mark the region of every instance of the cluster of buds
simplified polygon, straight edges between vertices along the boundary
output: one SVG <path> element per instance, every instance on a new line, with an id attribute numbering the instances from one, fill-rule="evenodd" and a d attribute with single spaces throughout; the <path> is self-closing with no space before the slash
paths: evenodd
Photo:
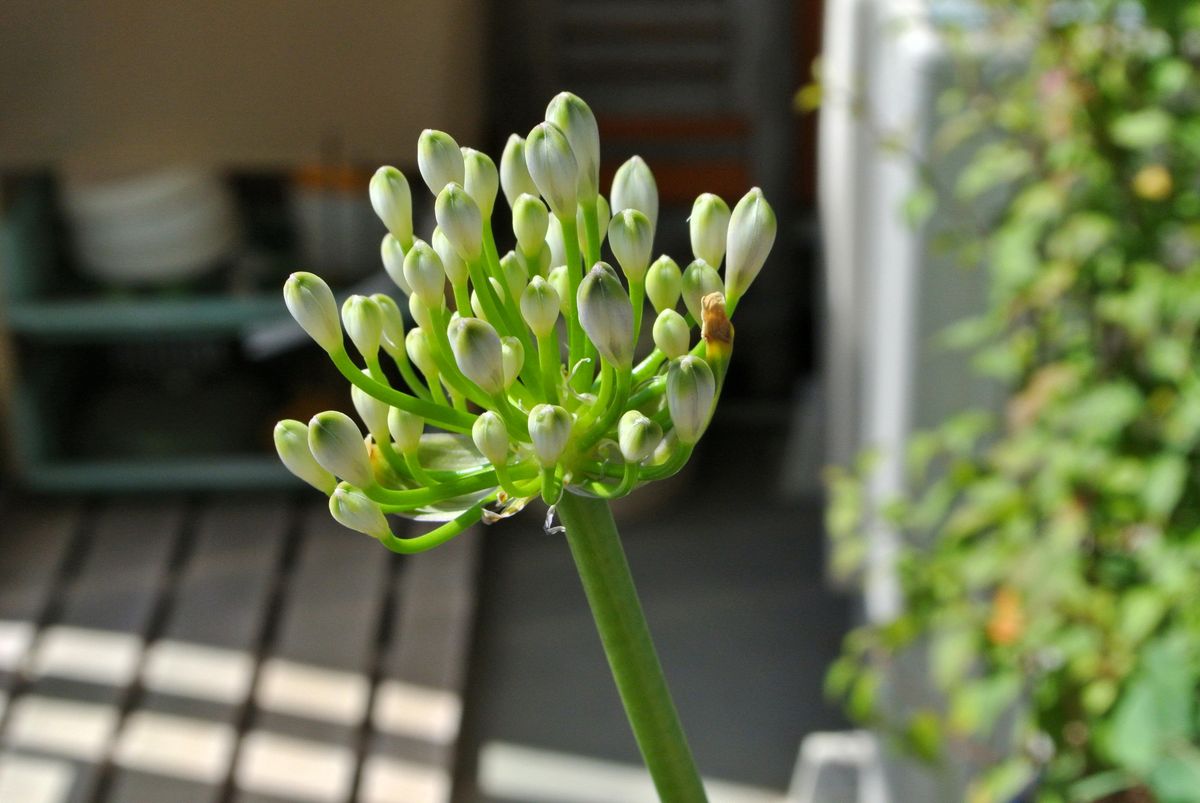
<path id="1" fill-rule="evenodd" d="M 390 295 L 350 296 L 339 309 L 330 288 L 313 273 L 293 273 L 283 289 L 288 310 L 352 384 L 352 401 L 368 434 L 343 412 L 321 412 L 308 423 L 286 420 L 276 426 L 276 444 L 283 462 L 294 474 L 330 496 L 331 514 L 347 527 L 369 534 L 396 552 L 416 552 L 438 545 L 472 524 L 511 515 L 539 494 L 551 506 L 565 490 L 605 498 L 623 497 L 641 484 L 670 476 L 684 466 L 712 416 L 731 355 L 733 331 L 729 318 L 765 262 L 777 232 L 774 212 L 756 187 L 732 208 L 712 193 L 699 196 L 689 219 L 693 259 L 684 271 L 667 255 L 651 261 L 659 208 L 655 179 L 643 160 L 634 156 L 616 171 L 608 201 L 599 192 L 599 136 L 593 112 L 579 97 L 565 92 L 552 99 L 543 121 L 525 137 L 511 136 L 499 163 L 438 131 L 426 130 L 418 142 L 419 175 L 435 197 L 436 226 L 427 242 L 414 237 L 410 184 L 396 167 L 380 167 L 369 185 L 372 205 L 388 231 L 380 247 L 385 270 L 407 297 L 408 320 Z M 515 248 L 500 256 L 490 220 L 500 191 L 511 209 Z M 387 523 L 389 512 L 443 524 L 419 537 L 397 538 Z M 647 298 L 657 315 L 651 326 L 654 348 L 639 360 L 636 352 Z M 342 333 L 349 336 L 359 359 L 351 358 Z M 618 274 L 602 253 L 606 239 Z"/>

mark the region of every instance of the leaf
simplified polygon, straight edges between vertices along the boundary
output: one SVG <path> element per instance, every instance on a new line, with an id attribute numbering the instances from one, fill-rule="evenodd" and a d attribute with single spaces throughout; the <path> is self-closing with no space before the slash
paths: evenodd
<path id="1" fill-rule="evenodd" d="M 1109 134 L 1115 143 L 1129 149 L 1138 150 L 1150 148 L 1164 143 L 1170 135 L 1174 119 L 1162 108 L 1148 108 L 1118 116 L 1110 125 Z"/>
<path id="2" fill-rule="evenodd" d="M 1188 474 L 1188 464 L 1184 458 L 1173 454 L 1163 454 L 1153 460 L 1150 465 L 1142 496 L 1148 512 L 1153 516 L 1164 519 L 1174 510 L 1183 492 Z"/>
<path id="3" fill-rule="evenodd" d="M 1147 782 L 1157 801 L 1161 803 L 1195 803 L 1200 800 L 1200 752 L 1193 748 L 1179 748 L 1173 753 L 1163 756 L 1148 777 Z"/>

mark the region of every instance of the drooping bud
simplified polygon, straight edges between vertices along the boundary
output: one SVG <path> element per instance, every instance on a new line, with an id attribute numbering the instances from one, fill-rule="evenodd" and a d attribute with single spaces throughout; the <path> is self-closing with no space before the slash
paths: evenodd
<path id="1" fill-rule="evenodd" d="M 459 184 L 450 183 L 438 194 L 435 206 L 435 216 L 439 227 L 447 239 L 463 259 L 469 262 L 478 259 L 482 253 L 482 218 L 480 209 L 473 199 Z"/>
<path id="2" fill-rule="evenodd" d="M 532 332 L 539 338 L 549 335 L 554 328 L 560 312 L 560 299 L 556 290 L 547 280 L 539 276 L 535 276 L 530 281 L 521 296 L 520 305 L 522 316 Z"/>
<path id="3" fill-rule="evenodd" d="M 546 239 L 549 223 L 549 212 L 540 198 L 529 194 L 523 194 L 517 198 L 512 207 L 513 228 L 520 250 L 526 254 L 537 254 Z"/>
<path id="4" fill-rule="evenodd" d="M 293 475 L 326 494 L 332 493 L 337 483 L 336 477 L 316 461 L 308 445 L 308 427 L 302 422 L 290 419 L 277 422 L 274 431 L 274 442 L 280 458 L 284 465 Z"/>
<path id="5" fill-rule="evenodd" d="M 360 491 L 348 484 L 340 483 L 329 498 L 329 509 L 332 516 L 338 523 L 349 529 L 366 534 L 377 539 L 381 539 L 392 535 L 391 531 L 381 507 Z"/>
<path id="6" fill-rule="evenodd" d="M 731 213 L 729 207 L 718 195 L 705 193 L 695 199 L 691 214 L 688 220 L 691 244 L 694 257 L 705 261 L 715 268 L 719 268 L 725 253 L 727 236 Z"/>
<path id="7" fill-rule="evenodd" d="M 554 290 L 559 298 L 560 310 L 561 314 L 566 318 L 570 313 L 570 282 L 568 272 L 566 267 L 561 265 L 552 269 L 547 277 L 550 285 Z"/>
<path id="8" fill-rule="evenodd" d="M 572 416 L 563 407 L 543 403 L 533 407 L 529 414 L 528 427 L 534 451 L 541 465 L 545 467 L 552 467 L 562 454 L 570 437 L 572 425 Z"/>
<path id="9" fill-rule="evenodd" d="M 515 297 L 519 299 L 529 279 L 524 266 L 514 251 L 508 251 L 500 260 L 500 266 L 507 285 Z M 508 294 L 504 293 L 500 297 L 507 300 Z"/>
<path id="10" fill-rule="evenodd" d="M 411 295 L 412 290 L 403 273 L 403 265 L 405 255 L 400 243 L 392 234 L 388 233 L 383 238 L 381 244 L 381 257 L 385 270 L 394 283 L 407 295 Z"/>
<path id="11" fill-rule="evenodd" d="M 424 302 L 420 296 L 415 293 L 409 297 L 408 303 L 410 314 L 417 326 L 421 327 L 427 330 L 432 330 L 434 323 L 434 318 L 428 305 Z"/>
<path id="12" fill-rule="evenodd" d="M 731 354 L 733 338 L 733 327 L 727 315 L 725 300 L 723 294 L 717 292 L 704 295 L 701 302 L 702 309 L 701 336 L 706 345 L 706 358 L 718 377 L 722 376 Z"/>
<path id="13" fill-rule="evenodd" d="M 629 410 L 621 418 L 618 425 L 618 442 L 621 453 L 627 462 L 642 463 L 653 454 L 661 441 L 663 435 L 661 426 L 637 410 Z"/>
<path id="14" fill-rule="evenodd" d="M 776 236 L 777 224 L 775 215 L 759 188 L 755 187 L 740 200 L 733 210 L 728 231 L 728 247 L 724 293 L 732 309 L 757 276 L 766 260 Z"/>
<path id="15" fill-rule="evenodd" d="M 378 293 L 370 297 L 380 309 L 382 322 L 381 337 L 381 345 L 386 352 L 393 357 L 398 357 L 404 348 L 405 330 L 405 323 L 401 312 L 395 301 L 389 295 Z"/>
<path id="16" fill-rule="evenodd" d="M 517 378 L 524 364 L 525 355 L 523 345 L 517 337 L 507 336 L 501 339 L 502 347 L 502 360 L 505 390 L 509 388 Z"/>
<path id="17" fill-rule="evenodd" d="M 360 295 L 352 295 L 346 299 L 342 307 L 342 321 L 348 335 L 361 355 L 369 361 L 375 359 L 380 346 L 383 324 L 383 315 L 377 303 L 371 299 Z"/>
<path id="18" fill-rule="evenodd" d="M 431 309 L 437 309 L 444 305 L 444 298 L 446 276 L 442 261 L 433 247 L 421 240 L 415 240 L 412 247 L 405 256 L 404 269 L 405 276 L 413 291 L 413 295 L 419 298 L 424 305 Z"/>
<path id="19" fill-rule="evenodd" d="M 542 123 L 535 127 L 526 139 L 525 148 L 526 163 L 531 177 L 553 213 L 560 218 L 568 216 L 574 217 L 578 198 L 578 181 L 579 167 L 566 136 L 555 126 L 549 123 Z"/>
<path id="20" fill-rule="evenodd" d="M 652 229 L 656 229 L 659 207 L 659 202 L 657 186 L 652 173 L 642 158 L 635 155 L 620 166 L 614 175 L 610 197 L 611 207 L 614 214 L 630 208 L 640 211 L 649 219 Z"/>
<path id="21" fill-rule="evenodd" d="M 506 463 L 509 446 L 509 436 L 507 428 L 500 416 L 495 412 L 488 410 L 478 416 L 472 427 L 472 439 L 479 452 L 491 463 L 496 466 L 502 466 Z"/>
<path id="22" fill-rule="evenodd" d="M 550 264 L 552 268 L 566 265 L 566 253 L 561 224 L 557 217 L 551 216 L 546 236 L 546 242 L 550 252 Z"/>
<path id="23" fill-rule="evenodd" d="M 479 208 L 483 218 L 490 218 L 499 189 L 499 177 L 495 163 L 486 154 L 471 148 L 462 148 L 462 154 L 464 161 L 464 187 Z"/>
<path id="24" fill-rule="evenodd" d="M 436 363 L 433 357 L 432 347 L 426 330 L 418 326 L 407 333 L 405 341 L 406 351 L 410 360 L 427 379 L 433 382 L 438 373 Z"/>
<path id="25" fill-rule="evenodd" d="M 418 142 L 418 165 L 421 175 L 432 194 L 437 197 L 449 183 L 463 184 L 465 179 L 465 166 L 462 152 L 455 140 L 445 132 L 427 129 L 421 133 Z"/>
<path id="26" fill-rule="evenodd" d="M 703 260 L 697 259 L 691 263 L 684 272 L 682 279 L 682 293 L 687 310 L 695 321 L 699 322 L 702 318 L 702 312 L 701 301 L 702 297 L 710 293 L 723 291 L 724 286 L 716 269 Z"/>
<path id="27" fill-rule="evenodd" d="M 460 318 L 451 322 L 448 332 L 450 344 L 457 364 L 462 373 L 487 393 L 494 394 L 502 392 L 505 388 L 501 340 L 495 330 L 489 323 L 477 318 Z"/>
<path id="28" fill-rule="evenodd" d="M 635 209 L 627 209 L 618 213 L 609 224 L 608 235 L 610 246 L 627 279 L 631 282 L 642 282 L 645 277 L 650 261 L 653 244 L 653 229 L 648 218 L 641 212 Z"/>
<path id="29" fill-rule="evenodd" d="M 707 426 L 716 392 L 716 384 L 712 371 L 703 359 L 689 355 L 671 362 L 668 370 L 666 395 L 670 416 L 679 441 L 685 444 L 693 444 L 697 442 Z"/>
<path id="30" fill-rule="evenodd" d="M 579 97 L 569 92 L 562 92 L 554 97 L 546 109 L 545 119 L 562 131 L 570 145 L 578 165 L 578 198 L 587 204 L 599 194 L 600 139 L 596 119 L 590 107 Z"/>
<path id="31" fill-rule="evenodd" d="M 284 299 L 289 312 L 311 338 L 323 349 L 332 355 L 342 350 L 342 334 L 335 297 L 329 287 L 320 277 L 308 272 L 297 272 L 291 274 L 284 286 Z"/>
<path id="32" fill-rule="evenodd" d="M 339 411 L 326 411 L 316 415 L 309 421 L 308 436 L 309 447 L 317 462 L 328 471 L 351 484 L 361 487 L 368 487 L 374 483 L 374 476 L 362 433 L 352 419 Z"/>
<path id="33" fill-rule="evenodd" d="M 441 260 L 443 269 L 447 278 L 452 285 L 459 286 L 468 281 L 469 275 L 468 265 L 446 237 L 439 227 L 435 227 L 431 239 L 431 244 Z"/>
<path id="34" fill-rule="evenodd" d="M 632 363 L 634 347 L 633 336 L 633 312 L 629 297 L 613 270 L 607 263 L 598 262 L 583 279 L 579 287 L 577 301 L 580 323 L 588 337 L 604 359 L 614 366 L 621 369 L 628 368 Z"/>
<path id="35" fill-rule="evenodd" d="M 352 385 L 351 390 L 351 396 L 352 402 L 361 419 L 366 426 L 368 431 L 377 442 L 383 442 L 389 439 L 388 417 L 390 406 L 368 394 L 360 388 Z"/>
<path id="36" fill-rule="evenodd" d="M 391 408 L 388 413 L 387 427 L 399 453 L 406 455 L 415 454 L 419 447 L 424 428 L 424 420 L 419 416 L 399 408 Z"/>
<path id="37" fill-rule="evenodd" d="M 525 139 L 516 134 L 511 134 L 502 153 L 499 172 L 501 186 L 510 208 L 514 207 L 517 199 L 523 194 L 538 196 L 538 190 L 529 173 L 525 157 Z"/>
<path id="38" fill-rule="evenodd" d="M 673 309 L 679 300 L 682 290 L 682 273 L 677 263 L 667 255 L 662 255 L 651 265 L 647 273 L 645 283 L 646 293 L 656 311 L 660 312 L 666 309 Z"/>
<path id="39" fill-rule="evenodd" d="M 656 318 L 652 331 L 654 342 L 657 348 L 670 359 L 680 358 L 690 350 L 690 329 L 682 316 L 671 308 L 665 308 Z"/>
<path id="40" fill-rule="evenodd" d="M 383 166 L 376 171 L 369 184 L 369 195 L 371 204 L 375 212 L 391 234 L 404 246 L 411 242 L 413 234 L 412 207 L 411 191 L 406 178 L 400 170 L 390 166 Z"/>

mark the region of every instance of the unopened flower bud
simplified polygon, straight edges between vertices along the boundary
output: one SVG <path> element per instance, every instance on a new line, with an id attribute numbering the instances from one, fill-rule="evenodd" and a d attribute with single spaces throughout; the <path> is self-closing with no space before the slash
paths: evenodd
<path id="1" fill-rule="evenodd" d="M 410 412 L 397 408 L 391 408 L 388 413 L 387 427 L 391 437 L 400 453 L 406 455 L 415 454 L 419 447 L 424 428 L 424 419 Z"/>
<path id="2" fill-rule="evenodd" d="M 677 263 L 667 255 L 662 255 L 651 265 L 647 273 L 645 283 L 646 294 L 656 311 L 660 312 L 666 309 L 673 309 L 679 300 L 682 290 L 682 273 Z"/>
<path id="3" fill-rule="evenodd" d="M 410 360 L 426 378 L 433 382 L 438 373 L 428 333 L 424 328 L 418 326 L 407 333 L 405 341 L 406 351 Z"/>
<path id="4" fill-rule="evenodd" d="M 501 186 L 510 208 L 514 208 L 517 199 L 523 194 L 538 196 L 538 190 L 529 173 L 525 157 L 525 139 L 516 134 L 511 134 L 502 153 L 499 171 Z"/>
<path id="5" fill-rule="evenodd" d="M 501 339 L 502 347 L 502 362 L 504 377 L 504 385 L 505 389 L 509 388 L 517 378 L 524 364 L 525 355 L 523 346 L 519 339 L 510 335 Z"/>
<path id="6" fill-rule="evenodd" d="M 496 331 L 488 322 L 475 318 L 460 318 L 451 322 L 448 333 L 451 347 L 458 367 L 463 374 L 487 393 L 494 394 L 502 392 L 505 388 L 501 340 Z"/>
<path id="7" fill-rule="evenodd" d="M 373 360 L 377 355 L 382 337 L 383 315 L 377 303 L 371 299 L 360 295 L 352 295 L 346 299 L 342 307 L 342 321 L 348 335 L 361 355 L 368 360 Z"/>
<path id="8" fill-rule="evenodd" d="M 704 360 L 688 355 L 671 362 L 668 370 L 666 395 L 670 416 L 679 441 L 685 444 L 693 444 L 699 440 L 708 423 L 716 390 L 715 378 L 710 368 Z"/>
<path id="9" fill-rule="evenodd" d="M 543 467 L 552 467 L 562 454 L 570 437 L 572 425 L 572 416 L 563 407 L 543 403 L 533 407 L 529 414 L 528 423 L 530 438 L 535 454 Z"/>
<path id="10" fill-rule="evenodd" d="M 469 262 L 479 258 L 482 252 L 482 218 L 480 209 L 473 199 L 459 184 L 450 183 L 438 194 L 435 206 L 435 216 L 439 227 L 447 239 L 463 259 Z"/>
<path id="11" fill-rule="evenodd" d="M 377 442 L 389 440 L 388 417 L 390 406 L 372 396 L 357 386 L 351 385 L 351 399 L 355 408 L 368 431 Z"/>
<path id="12" fill-rule="evenodd" d="M 421 175 L 432 194 L 437 197 L 449 183 L 464 184 L 465 168 L 462 151 L 451 136 L 441 131 L 425 129 L 420 136 L 418 143 L 418 165 Z"/>
<path id="13" fill-rule="evenodd" d="M 517 198 L 512 207 L 513 228 L 520 250 L 526 254 L 537 254 L 546 239 L 549 223 L 549 212 L 540 198 L 529 194 L 523 194 Z"/>
<path id="14" fill-rule="evenodd" d="M 530 174 L 540 193 L 554 214 L 559 217 L 574 216 L 578 198 L 578 164 L 566 137 L 560 129 L 549 123 L 542 123 L 535 127 L 526 139 L 525 148 L 526 163 Z"/>
<path id="15" fill-rule="evenodd" d="M 596 201 L 596 211 L 598 231 L 598 243 L 602 245 L 608 234 L 609 223 L 612 218 L 608 204 L 603 195 L 598 195 Z M 587 253 L 587 230 L 583 207 L 581 205 L 577 211 L 577 232 L 580 251 L 585 254 Z"/>
<path id="16" fill-rule="evenodd" d="M 346 414 L 336 411 L 327 411 L 316 415 L 310 420 L 308 434 L 309 447 L 316 461 L 324 468 L 343 480 L 360 487 L 368 487 L 375 482 L 370 460 L 363 436 L 357 425 Z"/>
<path id="17" fill-rule="evenodd" d="M 404 349 L 405 325 L 403 316 L 396 302 L 389 295 L 378 293 L 370 297 L 380 309 L 382 321 L 381 338 L 381 345 L 386 352 L 396 358 Z"/>
<path id="18" fill-rule="evenodd" d="M 553 286 L 545 279 L 536 275 L 530 281 L 521 296 L 520 305 L 523 318 L 536 337 L 544 337 L 554 330 L 560 311 L 560 298 Z"/>
<path id="19" fill-rule="evenodd" d="M 462 148 L 462 154 L 464 161 L 464 187 L 480 209 L 482 217 L 490 219 L 499 189 L 499 177 L 495 163 L 486 154 L 471 148 Z"/>
<path id="20" fill-rule="evenodd" d="M 495 412 L 488 410 L 478 416 L 472 427 L 472 439 L 479 452 L 491 463 L 496 466 L 502 466 L 506 463 L 509 446 L 509 436 L 507 428 L 500 416 Z"/>
<path id="21" fill-rule="evenodd" d="M 295 476 L 326 494 L 332 493 L 337 483 L 336 477 L 316 461 L 308 445 L 308 427 L 302 422 L 289 419 L 278 422 L 274 430 L 274 442 L 280 458 L 287 469 Z"/>
<path id="22" fill-rule="evenodd" d="M 663 435 L 661 426 L 637 410 L 629 410 L 621 418 L 618 425 L 618 442 L 621 453 L 627 462 L 642 463 L 653 454 L 661 441 Z"/>
<path id="23" fill-rule="evenodd" d="M 403 268 L 405 254 L 398 240 L 389 232 L 383 238 L 381 244 L 381 257 L 385 270 L 394 283 L 407 295 L 411 295 L 412 289 L 404 275 Z"/>
<path id="24" fill-rule="evenodd" d="M 649 219 L 652 229 L 656 229 L 659 206 L 658 189 L 652 173 L 641 157 L 635 155 L 620 166 L 614 175 L 610 197 L 611 207 L 614 214 L 630 208 L 640 211 Z"/>
<path id="25" fill-rule="evenodd" d="M 434 323 L 434 319 L 430 308 L 423 300 L 420 296 L 415 293 L 409 297 L 408 304 L 411 317 L 418 326 L 428 330 L 432 329 Z"/>
<path id="26" fill-rule="evenodd" d="M 519 298 L 527 283 L 528 277 L 524 266 L 514 251 L 508 251 L 500 260 L 500 266 L 508 288 L 513 292 L 515 298 Z M 501 294 L 501 299 L 508 299 L 508 293 Z"/>
<path id="27" fill-rule="evenodd" d="M 446 276 L 442 261 L 433 247 L 421 240 L 415 240 L 412 247 L 405 256 L 404 269 L 405 276 L 414 293 L 429 309 L 437 309 L 444 305 L 444 298 Z"/>
<path id="28" fill-rule="evenodd" d="M 544 244 L 538 254 L 535 264 L 531 266 L 535 275 L 547 277 L 551 264 L 551 251 L 548 245 Z"/>
<path id="29" fill-rule="evenodd" d="M 291 273 L 284 287 L 285 304 L 293 317 L 313 340 L 328 353 L 333 354 L 342 350 L 342 334 L 335 297 L 329 287 L 320 277 L 308 272 Z"/>
<path id="30" fill-rule="evenodd" d="M 376 171 L 369 184 L 369 195 L 371 204 L 375 212 L 391 234 L 403 245 L 410 243 L 413 235 L 412 208 L 411 190 L 404 174 L 393 166 L 383 166 Z"/>
<path id="31" fill-rule="evenodd" d="M 577 162 L 578 168 L 578 194 L 580 201 L 589 202 L 598 195 L 599 187 L 600 143 L 597 122 L 591 109 L 581 98 L 569 92 L 562 92 L 553 98 L 547 108 L 545 119 L 564 133 Z"/>
<path id="32" fill-rule="evenodd" d="M 559 298 L 560 310 L 561 314 L 565 317 L 570 314 L 570 280 L 566 266 L 561 265 L 552 269 L 547 278 L 550 285 L 554 290 Z"/>
<path id="33" fill-rule="evenodd" d="M 338 485 L 330 497 L 329 508 L 332 517 L 340 524 L 349 529 L 366 534 L 377 539 L 381 539 L 392 535 L 391 531 L 381 507 L 360 491 L 349 485 L 343 483 Z"/>
<path id="34" fill-rule="evenodd" d="M 702 321 L 702 310 L 701 299 L 706 295 L 713 292 L 721 292 L 725 289 L 717 270 L 703 260 L 697 259 L 691 263 L 685 271 L 682 278 L 682 293 L 686 308 L 696 322 Z"/>
<path id="35" fill-rule="evenodd" d="M 485 312 L 477 290 L 472 290 L 470 296 L 470 305 L 475 317 L 481 320 L 487 321 L 487 317 Z"/>
<path id="36" fill-rule="evenodd" d="M 588 337 L 604 359 L 617 368 L 628 368 L 632 363 L 634 347 L 633 336 L 633 313 L 629 297 L 612 268 L 606 263 L 601 262 L 596 264 L 579 285 L 577 301 L 580 323 Z"/>
<path id="37" fill-rule="evenodd" d="M 657 348 L 670 359 L 674 359 L 684 356 L 690 349 L 690 329 L 683 317 L 673 309 L 665 308 L 656 318 L 652 331 L 654 342 Z"/>
<path id="38" fill-rule="evenodd" d="M 653 244 L 653 229 L 648 218 L 641 212 L 635 209 L 627 209 L 618 213 L 609 224 L 608 235 L 610 246 L 627 279 L 631 282 L 641 282 L 645 277 L 650 261 Z"/>
<path id="39" fill-rule="evenodd" d="M 746 194 L 734 208 L 729 225 L 725 288 L 724 292 L 732 309 L 753 282 L 766 260 L 776 236 L 777 224 L 774 212 L 763 196 L 761 189 L 756 187 Z"/>
<path id="40" fill-rule="evenodd" d="M 705 193 L 695 199 L 691 214 L 688 220 L 691 244 L 694 257 L 705 261 L 715 268 L 719 267 L 725 254 L 727 235 L 731 214 L 728 206 L 718 195 Z"/>
<path id="41" fill-rule="evenodd" d="M 469 269 L 466 262 L 446 237 L 439 227 L 435 227 L 431 239 L 431 244 L 441 260 L 443 269 L 447 278 L 452 285 L 460 286 L 469 280 Z"/>
<path id="42" fill-rule="evenodd" d="M 551 216 L 546 236 L 546 242 L 550 252 L 550 263 L 552 268 L 566 264 L 566 254 L 561 223 L 556 216 Z"/>

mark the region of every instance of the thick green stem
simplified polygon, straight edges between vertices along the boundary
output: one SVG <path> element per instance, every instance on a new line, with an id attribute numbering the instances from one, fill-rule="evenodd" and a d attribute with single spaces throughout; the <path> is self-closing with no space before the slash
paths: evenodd
<path id="1" fill-rule="evenodd" d="M 606 502 L 566 492 L 555 508 L 566 528 L 567 539 L 579 573 L 624 707 L 646 764 L 662 803 L 705 803 L 706 795 L 662 672 L 611 513 Z"/>

